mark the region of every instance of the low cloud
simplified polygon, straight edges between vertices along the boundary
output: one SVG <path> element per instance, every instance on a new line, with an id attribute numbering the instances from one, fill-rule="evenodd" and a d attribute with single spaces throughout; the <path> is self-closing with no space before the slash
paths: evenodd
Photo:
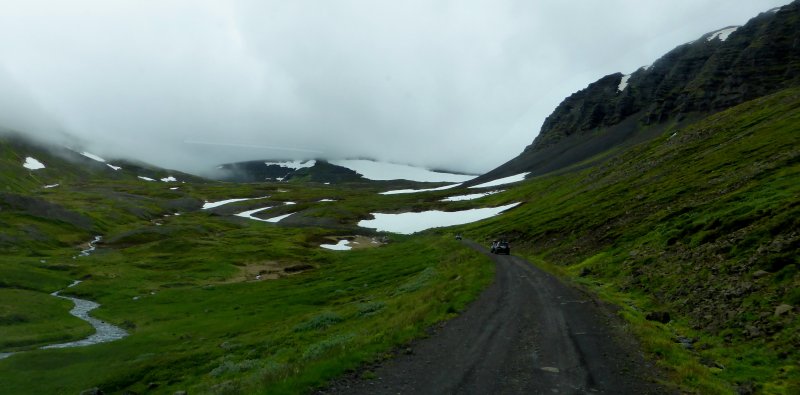
<path id="1" fill-rule="evenodd" d="M 246 160 L 363 157 L 472 172 L 486 171 L 517 155 L 535 136 L 543 120 L 564 97 L 608 73 L 634 71 L 677 45 L 724 26 L 743 23 L 760 12 L 787 1 L 712 0 L 640 1 L 469 1 L 456 3 L 441 1 L 190 1 L 168 0 L 155 2 L 83 0 L 68 2 L 33 0 L 2 5 L 0 16 L 0 124 L 46 140 L 59 138 L 65 130 L 102 156 L 133 157 L 165 167 L 199 173 L 220 163 Z"/>

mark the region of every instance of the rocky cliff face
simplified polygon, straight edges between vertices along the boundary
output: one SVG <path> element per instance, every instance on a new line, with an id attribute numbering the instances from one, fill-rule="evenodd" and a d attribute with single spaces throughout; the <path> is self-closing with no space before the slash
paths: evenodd
<path id="1" fill-rule="evenodd" d="M 606 76 L 566 98 L 544 122 L 539 135 L 520 155 L 476 181 L 526 172 L 542 174 L 572 165 L 615 147 L 645 140 L 664 131 L 668 127 L 687 123 L 704 116 L 800 83 L 800 0 L 780 8 L 762 13 L 741 27 L 730 27 L 706 34 L 697 40 L 677 47 L 649 66 L 641 68 L 630 75 L 618 73 Z"/>

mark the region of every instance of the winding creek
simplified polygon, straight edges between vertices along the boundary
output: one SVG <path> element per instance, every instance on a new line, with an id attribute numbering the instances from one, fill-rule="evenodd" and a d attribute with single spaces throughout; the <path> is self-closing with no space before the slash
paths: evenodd
<path id="1" fill-rule="evenodd" d="M 92 345 L 121 339 L 129 335 L 124 329 L 92 317 L 88 313 L 101 306 L 98 303 L 88 300 L 59 295 L 64 290 L 60 290 L 50 294 L 56 297 L 70 300 L 74 303 L 74 307 L 70 310 L 70 314 L 91 324 L 95 328 L 95 333 L 83 339 L 65 343 L 52 344 L 40 347 L 40 349 L 67 348 Z M 78 256 L 89 256 L 96 248 L 95 244 L 101 240 L 102 236 L 96 236 L 89 244 L 89 248 L 82 251 Z M 0 353 L 0 359 L 6 358 L 16 353 Z M 70 284 L 67 288 L 73 287 L 81 283 L 79 279 Z"/>

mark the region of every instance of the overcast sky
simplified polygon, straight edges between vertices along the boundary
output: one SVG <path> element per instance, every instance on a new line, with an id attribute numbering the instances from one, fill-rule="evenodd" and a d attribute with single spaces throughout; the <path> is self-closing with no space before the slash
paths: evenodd
<path id="1" fill-rule="evenodd" d="M 740 25 L 760 13 L 790 0 L 553 0 L 420 1 L 184 0 L 0 0 L 0 124 L 55 142 L 63 131 L 83 139 L 89 150 L 102 156 L 137 158 L 154 164 L 196 173 L 220 163 L 253 159 L 350 158 L 362 157 L 471 172 L 484 172 L 516 156 L 536 136 L 544 119 L 562 99 L 608 73 L 629 72 L 650 63 L 674 47 L 727 25 Z"/>

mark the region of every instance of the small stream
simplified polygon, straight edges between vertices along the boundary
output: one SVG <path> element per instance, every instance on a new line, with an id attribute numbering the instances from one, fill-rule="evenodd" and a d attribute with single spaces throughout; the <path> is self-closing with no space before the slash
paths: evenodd
<path id="1" fill-rule="evenodd" d="M 85 346 L 117 340 L 125 337 L 129 334 L 123 329 L 98 319 L 89 316 L 89 312 L 99 307 L 98 303 L 92 301 L 66 296 L 61 296 L 59 290 L 50 294 L 60 298 L 71 300 L 76 306 L 69 312 L 74 316 L 88 322 L 94 327 L 96 332 L 88 337 L 80 340 L 65 343 L 53 344 L 40 347 L 41 349 L 62 348 Z M 81 282 L 77 280 L 68 287 L 73 287 Z"/>
<path id="2" fill-rule="evenodd" d="M 89 315 L 90 311 L 101 306 L 97 303 L 92 301 L 66 296 L 59 295 L 63 290 L 59 290 L 50 294 L 53 296 L 70 300 L 74 303 L 74 307 L 70 310 L 70 314 L 91 324 L 95 328 L 95 333 L 83 339 L 65 343 L 52 344 L 40 347 L 40 349 L 67 348 L 85 346 L 118 340 L 127 336 L 128 334 L 125 330 L 101 320 L 94 318 Z M 96 248 L 95 244 L 101 240 L 102 236 L 96 236 L 93 240 L 89 242 L 89 247 L 81 252 L 78 256 L 89 256 Z M 0 353 L 0 360 L 7 358 L 16 353 Z M 78 285 L 81 281 L 76 279 L 68 288 Z"/>

